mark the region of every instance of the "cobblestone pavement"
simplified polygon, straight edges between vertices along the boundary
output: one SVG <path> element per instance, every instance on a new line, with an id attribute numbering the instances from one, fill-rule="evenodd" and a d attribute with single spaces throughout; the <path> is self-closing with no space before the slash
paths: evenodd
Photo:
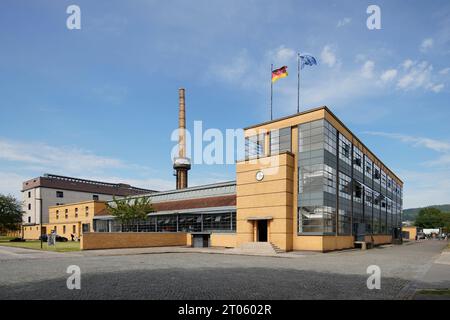
<path id="1" fill-rule="evenodd" d="M 429 240 L 400 246 L 386 246 L 364 251 L 345 251 L 323 254 L 299 254 L 297 258 L 288 258 L 195 253 L 161 253 L 105 256 L 92 254 L 88 255 L 70 253 L 48 256 L 43 259 L 2 259 L 0 254 L 0 299 L 390 299 L 409 298 L 411 287 L 426 287 L 423 277 L 446 244 L 442 241 Z M 81 269 L 81 290 L 67 290 L 66 281 L 69 276 L 66 272 L 69 265 L 78 265 Z M 370 265 L 378 265 L 381 269 L 381 290 L 369 290 L 365 284 L 369 275 L 365 272 Z M 450 279 L 442 279 L 441 284 L 445 285 Z"/>

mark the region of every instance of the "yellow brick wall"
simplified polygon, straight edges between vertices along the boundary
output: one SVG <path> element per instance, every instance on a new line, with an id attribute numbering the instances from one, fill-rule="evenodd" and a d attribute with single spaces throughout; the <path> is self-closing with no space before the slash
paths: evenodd
<path id="1" fill-rule="evenodd" d="M 4 233 L 4 235 L 7 237 L 22 237 L 22 231 L 20 230 L 13 231 L 9 230 Z"/>
<path id="2" fill-rule="evenodd" d="M 212 233 L 210 239 L 210 245 L 213 247 L 217 246 L 220 247 L 227 247 L 231 248 L 236 247 L 236 244 L 237 238 L 235 233 Z"/>
<path id="3" fill-rule="evenodd" d="M 74 222 L 79 223 L 92 223 L 94 215 L 106 209 L 106 205 L 104 202 L 94 201 L 86 201 L 82 202 L 57 206 L 53 206 L 49 207 L 49 224 L 53 224 L 70 223 Z"/>
<path id="4" fill-rule="evenodd" d="M 90 224 L 90 232 L 93 232 L 93 219 L 96 214 L 105 210 L 106 204 L 101 201 L 95 201 L 87 201 L 76 203 L 49 207 L 49 224 L 43 224 L 44 232 L 48 235 L 56 226 L 56 231 L 58 235 L 71 239 L 71 234 L 75 234 L 79 239 L 82 235 L 82 224 Z M 39 239 L 40 234 L 40 225 L 34 226 L 23 227 L 24 239 L 31 240 L 35 240 Z M 72 231 L 75 225 L 75 233 Z"/>
<path id="5" fill-rule="evenodd" d="M 373 242 L 374 246 L 375 245 L 387 244 L 392 243 L 392 236 L 390 235 L 366 235 L 365 238 L 366 242 Z"/>
<path id="6" fill-rule="evenodd" d="M 409 227 L 402 227 L 402 231 L 404 231 L 405 233 L 405 231 L 409 233 L 409 239 L 411 240 L 415 240 L 415 238 L 417 234 L 417 227 L 413 226 Z"/>
<path id="7" fill-rule="evenodd" d="M 90 233 L 85 233 L 81 239 L 81 250 L 102 249 L 131 248 L 153 247 L 170 246 L 185 246 L 187 242 L 187 234 L 183 232 L 173 233 L 158 233 L 160 232 L 152 233 L 139 232 L 121 233 L 107 233 L 94 232 Z"/>
<path id="8" fill-rule="evenodd" d="M 23 229 L 23 238 L 27 240 L 38 240 L 40 236 L 40 226 L 38 225 L 34 225 L 36 226 L 24 226 Z"/>
<path id="9" fill-rule="evenodd" d="M 293 219 L 292 214 L 294 175 L 295 168 L 294 157 L 291 153 L 281 153 L 283 154 L 262 158 L 262 159 L 238 162 L 236 167 L 237 175 L 237 226 L 236 245 L 238 246 L 246 242 L 256 241 L 256 221 L 247 220 L 253 217 L 272 217 L 273 219 L 268 221 L 268 241 L 276 245 L 281 249 L 287 251 L 292 250 L 292 223 Z M 264 178 L 261 182 L 256 180 L 256 174 L 259 170 L 264 172 Z"/>

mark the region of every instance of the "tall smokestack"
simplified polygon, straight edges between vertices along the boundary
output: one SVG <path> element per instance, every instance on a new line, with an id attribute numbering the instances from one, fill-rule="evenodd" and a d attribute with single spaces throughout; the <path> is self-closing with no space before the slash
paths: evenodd
<path id="1" fill-rule="evenodd" d="M 186 147 L 185 134 L 186 125 L 185 110 L 185 89 L 180 87 L 179 92 L 179 158 L 184 158 L 186 157 L 186 153 L 185 149 Z"/>
<path id="2" fill-rule="evenodd" d="M 180 189 L 187 188 L 188 184 L 188 171 L 191 167 L 190 159 L 186 157 L 186 128 L 185 105 L 185 89 L 180 87 L 179 92 L 179 138 L 178 153 L 178 157 L 174 159 L 174 163 L 173 167 L 175 171 L 176 181 L 176 189 Z"/>

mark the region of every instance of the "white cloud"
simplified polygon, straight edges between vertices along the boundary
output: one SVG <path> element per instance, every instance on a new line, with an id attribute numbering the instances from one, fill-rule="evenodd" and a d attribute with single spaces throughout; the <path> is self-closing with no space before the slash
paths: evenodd
<path id="1" fill-rule="evenodd" d="M 410 144 L 416 147 L 424 147 L 431 150 L 438 152 L 450 152 L 450 142 L 442 140 L 437 140 L 424 137 L 418 137 L 402 134 L 397 133 L 375 132 L 370 131 L 365 133 L 367 134 L 386 137 L 396 139 L 402 142 Z"/>
<path id="2" fill-rule="evenodd" d="M 444 75 L 446 75 L 450 73 L 450 67 L 446 67 L 448 68 L 445 68 L 439 71 L 439 74 Z"/>
<path id="3" fill-rule="evenodd" d="M 4 194 L 6 195 L 10 194 L 14 196 L 19 199 L 21 199 L 21 194 L 20 190 L 22 189 L 22 182 L 30 178 L 31 177 L 26 177 L 22 175 L 10 172 L 0 172 L 0 194 Z"/>
<path id="4" fill-rule="evenodd" d="M 429 166 L 450 166 L 450 154 L 445 154 L 441 156 L 434 160 L 427 161 L 425 164 Z"/>
<path id="5" fill-rule="evenodd" d="M 398 71 L 395 69 L 388 69 L 390 70 L 386 70 L 381 76 L 380 79 L 384 82 L 388 82 L 394 79 L 397 75 Z"/>
<path id="6" fill-rule="evenodd" d="M 434 83 L 433 78 L 433 67 L 430 63 L 426 61 L 418 62 L 413 62 L 410 60 L 406 60 L 403 64 L 406 71 L 400 78 L 397 83 L 397 88 L 406 91 L 417 89 L 419 88 L 432 91 L 436 93 L 440 92 L 444 88 L 444 84 L 438 84 Z"/>
<path id="7" fill-rule="evenodd" d="M 427 38 L 423 40 L 421 44 L 420 49 L 422 52 L 426 52 L 427 51 L 433 47 L 434 41 L 432 38 Z"/>
<path id="8" fill-rule="evenodd" d="M 286 46 L 281 46 L 275 50 L 271 55 L 273 56 L 274 60 L 274 62 L 279 63 L 285 63 L 291 60 L 295 57 L 296 57 L 296 53 L 293 49 L 285 47 Z"/>
<path id="9" fill-rule="evenodd" d="M 403 68 L 406 70 L 407 70 L 415 63 L 412 60 L 408 59 L 406 60 L 402 63 Z"/>
<path id="10" fill-rule="evenodd" d="M 444 88 L 444 84 L 439 84 L 431 86 L 431 90 L 436 93 L 438 93 Z"/>
<path id="11" fill-rule="evenodd" d="M 424 171 L 401 170 L 398 172 L 400 177 L 402 177 L 404 181 L 404 208 L 420 207 L 439 204 L 446 204 L 450 202 L 450 170 L 446 170 Z"/>
<path id="12" fill-rule="evenodd" d="M 347 17 L 344 18 L 338 21 L 337 27 L 342 27 L 348 24 L 350 24 L 351 20 L 351 18 Z"/>
<path id="13" fill-rule="evenodd" d="M 247 75 L 250 69 L 251 64 L 252 64 L 250 59 L 248 56 L 247 50 L 242 50 L 236 57 L 232 59 L 231 63 L 224 65 L 215 65 L 211 66 L 210 71 L 212 73 L 218 78 L 227 82 L 231 82 L 242 83 L 242 79 Z"/>
<path id="14" fill-rule="evenodd" d="M 330 46 L 326 45 L 323 49 L 321 53 L 321 62 L 322 62 L 330 67 L 333 67 L 336 63 L 337 59 L 335 54 L 332 50 Z"/>
<path id="15" fill-rule="evenodd" d="M 448 203 L 450 202 L 450 171 L 448 167 L 450 166 L 450 142 L 445 140 L 438 140 L 425 137 L 417 137 L 409 135 L 395 133 L 377 132 L 364 132 L 367 134 L 385 137 L 398 140 L 403 143 L 408 144 L 414 147 L 420 147 L 435 151 L 441 154 L 437 159 L 422 163 L 423 166 L 421 171 L 409 170 L 398 170 L 398 174 L 405 183 L 404 198 L 404 208 L 406 208 Z"/>
<path id="16" fill-rule="evenodd" d="M 17 162 L 29 165 L 44 167 L 50 169 L 57 168 L 63 171 L 76 172 L 82 170 L 93 170 L 105 168 L 123 168 L 127 166 L 120 160 L 108 157 L 98 156 L 89 151 L 74 147 L 55 147 L 43 143 L 25 142 L 11 141 L 0 139 L 0 159 Z"/>
<path id="17" fill-rule="evenodd" d="M 375 64 L 373 61 L 369 60 L 365 62 L 361 70 L 361 75 L 365 78 L 370 79 L 374 76 L 373 75 Z"/>

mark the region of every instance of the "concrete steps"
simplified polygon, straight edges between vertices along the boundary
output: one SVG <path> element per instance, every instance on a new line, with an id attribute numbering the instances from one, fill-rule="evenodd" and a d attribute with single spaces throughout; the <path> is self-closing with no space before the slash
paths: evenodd
<path id="1" fill-rule="evenodd" d="M 278 253 L 285 253 L 285 251 L 279 248 L 279 247 L 272 243 L 270 243 L 277 254 Z"/>
<path id="2" fill-rule="evenodd" d="M 250 254 L 271 255 L 276 255 L 276 254 L 284 252 L 284 251 L 279 248 L 271 243 L 269 242 L 247 242 L 238 247 L 233 250 L 236 252 L 246 254 Z"/>

